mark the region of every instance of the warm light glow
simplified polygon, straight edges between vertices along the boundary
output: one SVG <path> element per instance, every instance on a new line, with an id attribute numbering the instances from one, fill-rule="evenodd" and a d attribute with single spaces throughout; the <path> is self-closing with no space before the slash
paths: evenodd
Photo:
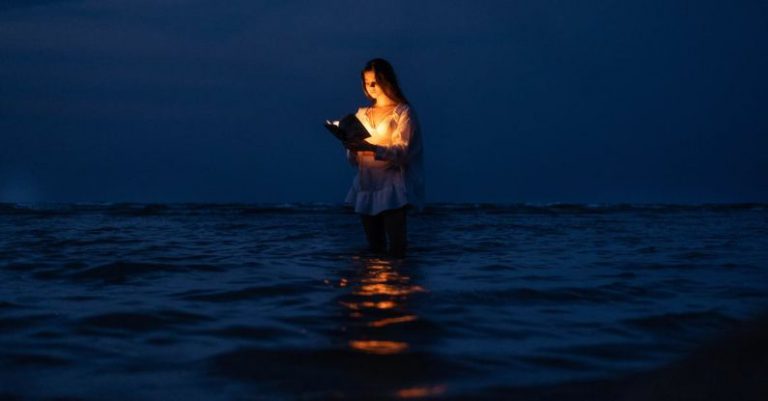
<path id="1" fill-rule="evenodd" d="M 356 276 L 349 279 L 340 278 L 340 286 L 351 288 L 351 295 L 344 300 L 340 300 L 339 304 L 346 308 L 351 327 L 355 328 L 354 333 L 358 332 L 358 328 L 367 327 L 362 332 L 366 339 L 348 339 L 348 346 L 356 351 L 377 355 L 389 355 L 403 353 L 410 349 L 410 344 L 397 338 L 387 338 L 393 334 L 390 330 L 382 329 L 382 333 L 375 332 L 383 327 L 410 322 L 417 321 L 420 317 L 406 311 L 409 295 L 420 292 L 427 292 L 422 286 L 414 285 L 412 279 L 398 269 L 399 265 L 389 260 L 365 259 L 362 268 Z M 378 340 L 369 340 L 370 336 Z"/>
<path id="2" fill-rule="evenodd" d="M 397 305 L 395 302 L 391 301 L 381 301 L 375 304 L 375 308 L 380 309 L 390 309 L 396 307 Z"/>
<path id="3" fill-rule="evenodd" d="M 427 387 L 418 387 L 400 390 L 395 393 L 396 397 L 401 398 L 420 398 L 439 395 L 445 392 L 445 385 L 437 385 L 439 386 Z"/>
<path id="4" fill-rule="evenodd" d="M 367 283 L 377 283 L 397 281 L 405 281 L 400 275 L 394 272 L 388 271 L 382 272 L 377 272 L 374 276 L 365 278 L 360 281 Z"/>
<path id="5" fill-rule="evenodd" d="M 357 310 L 365 308 L 372 309 L 377 309 L 382 310 L 391 309 L 397 306 L 397 302 L 389 301 L 371 302 L 367 301 L 365 302 L 354 303 L 350 302 L 338 302 L 342 305 L 350 309 Z"/>
<path id="6" fill-rule="evenodd" d="M 356 310 L 362 309 L 360 308 L 365 306 L 358 303 L 344 302 L 339 302 L 339 304 L 349 309 Z"/>
<path id="7" fill-rule="evenodd" d="M 405 316 L 394 318 L 390 318 L 378 320 L 367 324 L 372 327 L 381 327 L 393 324 L 408 322 L 414 321 L 418 319 L 418 317 L 414 315 Z"/>
<path id="8" fill-rule="evenodd" d="M 408 287 L 402 286 L 396 286 L 384 284 L 372 284 L 361 286 L 359 291 L 355 292 L 356 295 L 385 295 L 396 296 L 409 295 L 418 292 L 426 291 L 420 286 L 412 286 Z"/>
<path id="9" fill-rule="evenodd" d="M 361 340 L 351 341 L 349 343 L 351 348 L 368 353 L 380 355 L 388 355 L 401 353 L 408 349 L 408 344 L 403 342 L 387 341 L 377 341 L 371 340 L 367 341 Z"/>

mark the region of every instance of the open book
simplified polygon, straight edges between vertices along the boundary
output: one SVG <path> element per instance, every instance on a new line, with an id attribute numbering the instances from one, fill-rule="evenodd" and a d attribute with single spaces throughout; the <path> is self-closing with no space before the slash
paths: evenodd
<path id="1" fill-rule="evenodd" d="M 336 138 L 343 142 L 359 142 L 371 136 L 360 120 L 354 115 L 354 114 L 350 114 L 338 121 L 326 121 L 324 125 Z"/>

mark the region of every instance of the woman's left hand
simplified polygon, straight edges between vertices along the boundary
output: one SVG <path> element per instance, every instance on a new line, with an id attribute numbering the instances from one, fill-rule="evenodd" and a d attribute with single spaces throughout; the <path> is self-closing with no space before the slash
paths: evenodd
<path id="1" fill-rule="evenodd" d="M 362 141 L 345 142 L 345 147 L 351 151 L 371 151 L 375 153 L 377 146 L 361 140 Z"/>

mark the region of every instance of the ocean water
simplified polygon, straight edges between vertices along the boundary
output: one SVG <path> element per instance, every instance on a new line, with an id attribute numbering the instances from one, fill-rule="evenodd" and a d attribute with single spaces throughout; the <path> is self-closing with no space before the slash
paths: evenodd
<path id="1" fill-rule="evenodd" d="M 409 216 L 410 254 L 402 261 L 365 253 L 363 232 L 357 216 L 344 206 L 315 204 L 261 205 L 233 204 L 0 204 L 0 398 L 28 400 L 275 400 L 439 398 L 465 399 L 515 388 L 545 388 L 571 382 L 606 380 L 655 369 L 681 358 L 706 341 L 768 309 L 768 205 L 430 205 L 423 214 Z"/>

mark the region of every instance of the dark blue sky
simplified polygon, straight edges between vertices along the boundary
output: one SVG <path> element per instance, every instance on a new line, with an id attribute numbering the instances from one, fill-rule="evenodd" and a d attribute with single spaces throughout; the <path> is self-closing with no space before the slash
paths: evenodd
<path id="1" fill-rule="evenodd" d="M 528 0 L 514 1 L 195 1 L 97 1 L 4 1 L 0 11 L 0 201 L 139 201 L 342 202 L 354 174 L 340 147 L 320 124 L 327 118 L 338 118 L 366 103 L 359 84 L 359 70 L 369 58 L 385 57 L 394 64 L 405 92 L 420 117 L 425 142 L 428 201 L 511 202 L 721 202 L 768 201 L 768 5 L 763 1 L 683 1 L 679 0 L 609 1 Z"/>

